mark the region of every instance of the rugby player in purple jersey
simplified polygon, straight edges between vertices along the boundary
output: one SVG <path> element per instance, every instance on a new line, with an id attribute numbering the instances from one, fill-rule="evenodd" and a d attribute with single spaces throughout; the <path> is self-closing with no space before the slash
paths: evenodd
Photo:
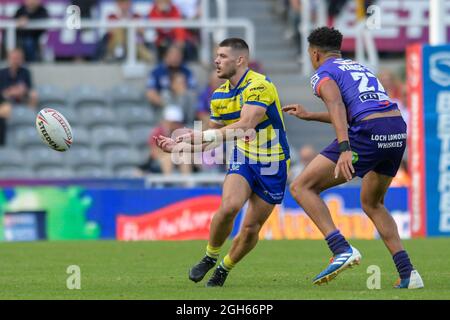
<path id="1" fill-rule="evenodd" d="M 384 197 L 389 186 L 399 167 L 405 150 L 407 126 L 403 119 L 396 103 L 391 100 L 375 75 L 366 67 L 352 60 L 342 59 L 340 50 L 342 41 L 342 34 L 334 28 L 323 27 L 313 30 L 308 38 L 309 44 L 308 50 L 312 64 L 316 72 L 310 80 L 315 95 L 322 99 L 328 110 L 327 112 L 309 112 L 299 104 L 284 106 L 283 111 L 304 120 L 331 123 L 336 131 L 336 139 L 317 156 L 291 184 L 290 190 L 295 199 L 322 232 L 333 255 L 329 265 L 312 280 L 316 284 L 327 283 L 348 267 L 359 264 L 362 256 L 357 249 L 351 246 L 337 228 L 324 201 L 318 196 L 322 191 L 344 183 L 358 176 L 362 178 L 361 195 L 362 208 L 375 225 L 381 237 L 392 256 L 400 277 L 395 287 L 414 289 L 424 287 L 423 282 L 419 274 L 414 268 L 401 242 L 395 221 L 384 206 Z"/>

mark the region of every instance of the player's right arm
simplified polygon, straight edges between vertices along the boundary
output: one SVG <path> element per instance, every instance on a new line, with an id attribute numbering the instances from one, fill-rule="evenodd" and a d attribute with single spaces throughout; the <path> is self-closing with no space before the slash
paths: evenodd
<path id="1" fill-rule="evenodd" d="M 348 133 L 347 116 L 346 109 L 341 94 L 340 90 L 337 84 L 334 80 L 330 79 L 321 84 L 318 94 L 324 102 L 329 112 L 330 119 L 335 131 L 341 153 L 335 168 L 335 179 L 341 174 L 349 181 L 353 178 L 353 174 L 355 171 L 352 164 L 353 154 L 350 148 Z"/>
<path id="2" fill-rule="evenodd" d="M 302 105 L 298 104 L 292 104 L 286 106 L 282 108 L 283 112 L 285 112 L 290 115 L 295 116 L 300 119 L 308 121 L 315 121 L 327 123 L 331 123 L 331 119 L 329 113 L 330 112 L 310 112 L 305 109 Z"/>

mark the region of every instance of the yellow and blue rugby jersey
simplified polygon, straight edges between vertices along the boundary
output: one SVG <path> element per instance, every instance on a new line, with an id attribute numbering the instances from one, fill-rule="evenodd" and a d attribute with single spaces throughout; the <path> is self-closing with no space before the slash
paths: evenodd
<path id="1" fill-rule="evenodd" d="M 256 105 L 266 108 L 266 113 L 262 120 L 256 127 L 256 137 L 250 141 L 238 140 L 237 147 L 247 158 L 262 162 L 268 162 L 285 160 L 289 159 L 289 149 L 281 107 L 276 87 L 267 77 L 252 70 L 248 69 L 242 77 L 235 88 L 230 88 L 230 82 L 228 81 L 214 92 L 211 99 L 211 120 L 223 125 L 229 125 L 239 120 L 241 111 L 244 105 Z"/>

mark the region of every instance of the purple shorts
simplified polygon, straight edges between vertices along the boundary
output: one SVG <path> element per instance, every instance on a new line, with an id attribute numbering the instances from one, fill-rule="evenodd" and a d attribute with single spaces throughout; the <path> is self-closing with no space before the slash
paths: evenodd
<path id="1" fill-rule="evenodd" d="M 356 176 L 362 177 L 371 170 L 377 173 L 393 177 L 395 176 L 401 163 L 406 146 L 406 139 L 407 125 L 401 116 L 391 117 L 377 118 L 358 122 L 351 126 L 348 131 L 350 144 L 353 154 L 353 164 Z M 337 163 L 340 154 L 337 140 L 335 139 L 332 143 L 321 152 L 321 154 L 336 163 Z"/>

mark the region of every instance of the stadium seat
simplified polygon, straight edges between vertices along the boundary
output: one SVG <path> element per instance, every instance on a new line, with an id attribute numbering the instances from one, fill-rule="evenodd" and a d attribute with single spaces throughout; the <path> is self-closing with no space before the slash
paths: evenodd
<path id="1" fill-rule="evenodd" d="M 8 122 L 9 127 L 13 129 L 14 130 L 20 127 L 28 127 L 26 126 L 34 127 L 35 125 L 36 118 L 37 112 L 26 106 L 21 106 L 17 105 L 12 108 L 12 111 L 11 116 Z"/>
<path id="2" fill-rule="evenodd" d="M 34 178 L 35 176 L 33 172 L 30 168 L 24 167 L 10 167 L 8 168 L 0 168 L 0 179 L 27 179 Z"/>
<path id="3" fill-rule="evenodd" d="M 114 176 L 118 178 L 137 178 L 137 171 L 136 166 L 124 166 L 114 171 Z"/>
<path id="4" fill-rule="evenodd" d="M 92 144 L 91 135 L 89 131 L 85 127 L 79 126 L 75 126 L 77 127 L 72 127 L 72 132 L 73 136 L 74 144 L 71 149 L 72 152 L 72 150 L 74 145 L 79 146 L 90 147 Z"/>
<path id="5" fill-rule="evenodd" d="M 8 139 L 11 147 L 17 147 L 18 149 L 25 150 L 30 147 L 38 146 L 39 147 L 43 147 L 44 145 L 43 141 L 39 137 L 34 124 L 31 126 L 27 126 L 23 128 L 19 128 L 15 130 L 13 134 L 12 139 Z"/>
<path id="6" fill-rule="evenodd" d="M 111 178 L 113 175 L 111 171 L 107 168 L 100 166 L 90 165 L 92 166 L 84 166 L 76 171 L 76 176 L 79 178 Z"/>
<path id="7" fill-rule="evenodd" d="M 65 154 L 62 152 L 58 152 L 51 149 L 45 146 L 37 147 L 32 147 L 28 148 L 25 152 L 26 156 L 25 157 L 26 160 L 34 170 L 43 170 L 47 168 L 52 169 L 56 169 L 64 166 L 65 162 Z"/>
<path id="8" fill-rule="evenodd" d="M 118 122 L 116 116 L 113 111 L 109 108 L 97 106 L 93 106 L 95 107 L 81 109 L 80 114 L 80 119 L 82 123 L 86 126 L 91 129 L 98 126 L 107 125 L 114 125 Z"/>
<path id="9" fill-rule="evenodd" d="M 37 178 L 46 179 L 57 179 L 72 178 L 76 176 L 72 169 L 68 168 L 60 167 L 58 168 L 38 168 L 36 171 L 36 176 Z"/>
<path id="10" fill-rule="evenodd" d="M 115 171 L 116 171 L 124 167 L 135 167 L 143 163 L 145 161 L 141 157 L 139 152 L 133 148 L 123 147 L 117 147 L 113 148 L 108 148 L 105 152 L 105 162 Z"/>
<path id="11" fill-rule="evenodd" d="M 143 148 L 147 148 L 148 150 L 148 142 L 150 138 L 150 134 L 153 129 L 153 128 L 147 125 L 142 125 L 140 126 L 135 126 L 131 128 L 128 130 L 129 134 L 130 140 L 134 146 L 140 149 Z"/>
<path id="12" fill-rule="evenodd" d="M 92 130 L 91 134 L 93 143 L 96 148 L 101 151 L 107 148 L 116 147 L 128 147 L 130 144 L 128 133 L 124 128 L 111 126 L 101 126 L 103 127 L 98 127 Z"/>
<path id="13" fill-rule="evenodd" d="M 61 88 L 55 85 L 47 84 L 43 84 L 45 85 L 40 85 L 37 89 L 39 96 L 39 104 L 40 108 L 49 107 L 59 110 L 61 108 L 68 107 L 67 93 Z"/>
<path id="14" fill-rule="evenodd" d="M 86 147 L 79 146 L 67 152 L 66 159 L 68 165 L 70 165 L 73 169 L 78 170 L 85 167 L 94 166 L 101 166 L 104 164 L 102 154 L 97 150 Z"/>
<path id="15" fill-rule="evenodd" d="M 112 102 L 114 107 L 118 107 L 121 105 L 137 105 L 142 104 L 143 100 L 144 100 L 144 96 L 143 92 L 136 87 L 123 82 L 122 84 L 116 86 L 112 88 L 111 93 Z"/>
<path id="16" fill-rule="evenodd" d="M 0 169 L 13 166 L 14 167 L 19 167 L 23 165 L 24 161 L 23 154 L 16 149 L 12 148 L 4 147 L 0 149 Z"/>
<path id="17" fill-rule="evenodd" d="M 155 124 L 156 118 L 152 109 L 148 106 L 133 106 L 131 105 L 127 107 L 121 107 L 116 109 L 116 112 L 122 124 L 123 124 L 128 128 L 132 128 L 137 125 L 150 125 Z"/>
<path id="18" fill-rule="evenodd" d="M 72 106 L 79 110 L 85 108 L 90 108 L 93 106 L 105 106 L 105 107 L 110 105 L 110 99 L 105 97 L 105 93 L 99 90 L 91 85 L 82 85 L 73 88 L 70 93 L 70 99 Z"/>

